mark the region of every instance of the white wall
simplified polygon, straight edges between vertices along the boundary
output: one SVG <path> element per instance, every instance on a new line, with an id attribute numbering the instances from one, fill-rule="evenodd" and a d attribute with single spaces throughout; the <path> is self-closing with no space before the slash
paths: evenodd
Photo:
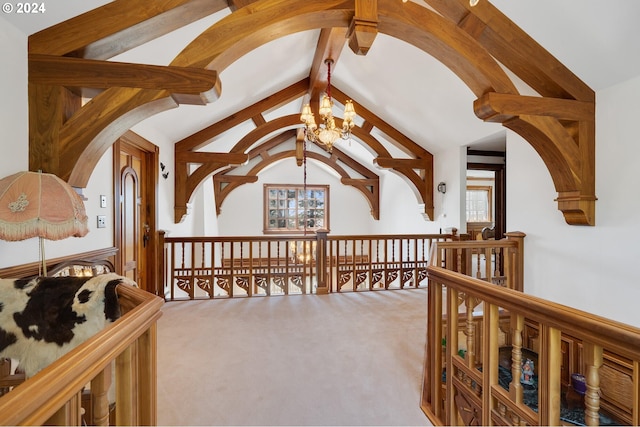
<path id="1" fill-rule="evenodd" d="M 637 305 L 640 295 L 637 264 L 640 253 L 637 245 L 640 240 L 640 182 L 638 170 L 640 147 L 637 126 L 640 109 L 637 99 L 640 95 L 640 76 L 630 81 L 597 93 L 596 134 L 596 227 L 568 226 L 553 199 L 557 196 L 550 176 L 537 153 L 521 138 L 513 133 L 508 133 L 507 148 L 507 231 L 525 231 L 525 291 L 535 295 L 640 327 Z"/>
<path id="2" fill-rule="evenodd" d="M 0 16 L 0 50 L 3 56 L 3 65 L 0 69 L 0 91 L 3 95 L 4 102 L 0 105 L 0 128 L 2 132 L 0 139 L 0 147 L 4 155 L 0 156 L 0 178 L 28 169 L 28 136 L 27 37 Z M 104 176 L 111 176 L 111 149 L 100 160 L 90 179 L 88 187 L 84 190 L 84 194 L 88 199 L 85 204 L 89 221 L 89 234 L 83 238 L 70 238 L 58 241 L 45 241 L 45 252 L 48 259 L 81 252 L 113 246 L 112 179 L 105 180 Z M 0 268 L 39 260 L 39 242 L 37 237 L 23 241 L 15 242 L 0 241 Z M 96 218 L 98 214 L 107 216 L 107 228 L 97 229 Z M 98 199 L 101 194 L 108 195 L 108 208 L 100 208 Z"/>
<path id="3" fill-rule="evenodd" d="M 363 194 L 353 187 L 342 185 L 337 175 L 327 171 L 326 167 L 309 159 L 307 167 L 307 184 L 330 184 L 330 234 L 335 235 L 372 234 L 397 234 L 438 233 L 441 224 L 434 221 L 427 221 L 422 214 L 424 210 L 412 190 L 402 178 L 390 172 L 373 168 L 380 176 L 380 220 L 375 220 L 371 214 L 371 209 Z M 269 183 L 294 184 L 303 182 L 303 170 L 295 164 L 295 159 L 289 158 L 260 173 L 258 182 L 241 186 L 232 192 L 224 201 L 218 223 L 218 228 L 221 235 L 262 235 L 263 221 L 263 185 Z"/>
<path id="4" fill-rule="evenodd" d="M 450 228 L 457 228 L 459 233 L 466 233 L 466 213 L 465 209 L 466 197 L 466 147 L 452 147 L 451 149 L 434 154 L 434 189 L 435 221 L 442 230 L 442 232 L 448 232 Z M 446 193 L 442 194 L 437 191 L 437 186 L 440 181 L 446 183 Z"/>
<path id="5" fill-rule="evenodd" d="M 376 173 L 380 174 L 380 220 L 373 223 L 372 234 L 415 234 L 419 233 L 430 234 L 438 233 L 440 225 L 437 221 L 427 220 L 424 211 L 424 204 L 420 203 L 413 190 L 404 178 L 392 172 L 376 169 Z"/>
<path id="6" fill-rule="evenodd" d="M 303 184 L 303 169 L 297 166 L 294 158 L 287 158 L 258 174 L 259 180 L 255 183 L 242 185 L 228 195 L 221 207 L 221 214 L 218 219 L 219 234 L 228 236 L 243 235 L 263 235 L 263 184 Z M 370 207 L 362 194 L 352 187 L 342 185 L 336 175 L 327 171 L 325 167 L 320 167 L 314 160 L 308 160 L 307 165 L 307 184 L 330 185 L 330 234 L 372 234 L 373 220 L 370 214 Z"/>
<path id="7" fill-rule="evenodd" d="M 2 132 L 0 139 L 0 146 L 5 155 L 0 156 L 0 178 L 26 169 L 28 165 L 28 117 L 27 92 L 27 38 L 10 24 L 0 17 L 0 51 L 3 55 L 3 64 L 12 63 L 11 67 L 4 65 L 0 68 L 0 91 L 3 95 L 4 100 L 0 105 L 0 128 Z M 37 260 L 38 243 L 29 241 L 11 243 L 0 241 L 0 267 L 21 263 L 23 259 Z"/>

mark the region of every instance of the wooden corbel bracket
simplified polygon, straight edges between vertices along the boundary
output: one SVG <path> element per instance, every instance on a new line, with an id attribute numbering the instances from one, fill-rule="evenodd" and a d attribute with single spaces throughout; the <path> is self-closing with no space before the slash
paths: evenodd
<path id="1" fill-rule="evenodd" d="M 558 208 L 563 214 L 566 222 L 571 225 L 595 225 L 595 203 L 597 199 L 595 195 L 595 103 L 575 100 L 513 95 L 490 92 L 473 102 L 475 114 L 484 121 L 497 122 L 519 134 L 530 143 L 542 158 L 552 177 L 558 196 Z"/>
<path id="2" fill-rule="evenodd" d="M 187 204 L 189 198 L 197 186 L 209 175 L 220 169 L 236 165 L 241 165 L 249 160 L 248 154 L 242 153 L 214 153 L 194 152 L 175 152 L 175 181 L 174 186 L 175 192 L 174 219 L 175 223 L 181 223 L 187 213 Z M 200 163 L 200 166 L 189 175 L 189 164 Z"/>

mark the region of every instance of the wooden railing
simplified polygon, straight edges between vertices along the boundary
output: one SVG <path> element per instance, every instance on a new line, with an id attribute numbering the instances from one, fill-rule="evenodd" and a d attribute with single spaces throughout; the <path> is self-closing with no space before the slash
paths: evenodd
<path id="1" fill-rule="evenodd" d="M 505 286 L 496 286 L 491 278 L 477 279 L 459 267 L 465 263 L 469 243 L 434 243 L 428 269 L 428 300 L 427 339 L 421 407 L 434 425 L 557 425 L 640 424 L 640 329 L 526 294 L 518 290 L 522 269 L 521 245 L 511 246 L 503 258 L 506 273 Z M 485 248 L 471 252 L 494 256 L 496 247 L 482 242 L 472 242 Z M 495 242 L 504 247 L 508 240 Z M 525 364 L 534 369 L 525 371 Z"/>
<path id="2" fill-rule="evenodd" d="M 123 316 L 111 325 L 32 377 L 22 383 L 0 398 L 0 425 L 81 425 L 85 422 L 97 425 L 109 425 L 110 407 L 107 394 L 112 381 L 112 367 L 115 366 L 115 407 L 115 425 L 156 425 L 156 321 L 161 315 L 162 299 L 137 288 L 119 284 L 117 291 Z M 81 404 L 84 389 L 90 390 L 92 406 L 84 409 L 85 415 L 83 420 Z M 91 414 L 91 420 L 87 421 L 87 409 Z"/>
<path id="3" fill-rule="evenodd" d="M 158 239 L 162 250 L 158 262 L 160 274 L 164 279 L 164 298 L 169 300 L 240 297 L 322 293 L 418 287 L 426 282 L 427 258 L 432 242 L 459 239 L 455 232 L 450 234 L 410 235 L 386 236 L 382 235 L 362 236 L 328 236 L 325 231 L 310 236 L 206 237 L 192 238 L 182 237 L 168 238 L 161 231 Z"/>
<path id="4" fill-rule="evenodd" d="M 437 246 L 439 252 L 438 256 L 444 268 L 512 289 L 523 291 L 523 272 L 524 240 L 525 234 L 520 232 L 505 233 L 506 238 L 501 240 L 473 240 L 446 242 L 439 242 Z"/>
<path id="5" fill-rule="evenodd" d="M 328 286 L 331 292 L 375 290 L 390 289 L 401 289 L 407 287 L 415 288 L 426 284 L 426 275 L 429 251 L 434 241 L 443 242 L 447 240 L 457 239 L 458 235 L 454 234 L 397 235 L 345 236 L 329 236 L 327 244 L 327 269 L 330 279 Z"/>

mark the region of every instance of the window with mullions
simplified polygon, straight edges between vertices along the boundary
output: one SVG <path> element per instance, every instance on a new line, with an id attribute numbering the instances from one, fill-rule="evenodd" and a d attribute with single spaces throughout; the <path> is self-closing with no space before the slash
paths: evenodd
<path id="1" fill-rule="evenodd" d="M 329 216 L 329 185 L 307 185 L 305 194 L 304 186 L 274 184 L 264 184 L 264 233 L 300 233 L 305 231 L 305 223 L 307 231 L 329 228 L 328 220 Z"/>
<path id="2" fill-rule="evenodd" d="M 488 222 L 493 221 L 492 210 L 492 188 L 489 186 L 467 186 L 466 197 L 466 216 L 467 222 Z"/>

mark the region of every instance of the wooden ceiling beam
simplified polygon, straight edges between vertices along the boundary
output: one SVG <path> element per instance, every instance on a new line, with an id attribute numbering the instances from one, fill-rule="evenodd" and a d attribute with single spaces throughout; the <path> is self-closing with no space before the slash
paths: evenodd
<path id="1" fill-rule="evenodd" d="M 352 186 L 362 193 L 370 206 L 372 215 L 377 221 L 380 215 L 379 200 L 379 176 L 354 159 L 338 149 L 334 149 L 329 158 L 313 151 L 307 151 L 307 158 L 321 162 L 333 169 L 340 175 L 342 184 Z M 214 188 L 217 214 L 220 214 L 223 201 L 233 190 L 246 183 L 254 182 L 253 177 L 257 180 L 257 176 L 261 170 L 276 162 L 286 158 L 298 156 L 297 150 L 283 151 L 276 152 L 271 155 L 264 152 L 274 148 L 284 142 L 292 139 L 295 134 L 293 130 L 288 130 L 252 149 L 248 154 L 250 160 L 260 155 L 264 158 L 243 175 L 253 179 L 244 180 L 235 178 L 239 175 L 231 175 L 230 171 L 237 170 L 237 166 L 214 174 Z M 337 162 L 342 162 L 365 178 L 352 178 L 346 170 Z M 224 188 L 222 183 L 227 184 Z"/>
<path id="2" fill-rule="evenodd" d="M 222 163 L 233 166 L 241 165 L 245 163 L 249 160 L 248 154 L 242 153 L 211 152 L 210 152 L 180 152 L 176 154 L 175 161 L 194 164 L 217 163 Z"/>
<path id="3" fill-rule="evenodd" d="M 29 52 L 62 56 L 71 56 L 95 59 L 107 59 L 175 30 L 228 7 L 227 0 L 167 0 L 160 2 L 151 2 L 144 0 L 116 0 L 29 36 Z"/>
<path id="4" fill-rule="evenodd" d="M 360 104 L 352 100 L 356 113 L 366 121 L 362 128 L 370 132 L 374 126 L 391 138 L 391 142 L 407 154 L 419 158 L 429 157 L 432 156 L 428 151 L 402 133 L 366 108 Z M 332 92 L 335 99 L 344 104 L 347 99 L 351 99 L 347 94 L 334 87 Z"/>
<path id="5" fill-rule="evenodd" d="M 353 52 L 359 55 L 366 55 L 371 47 L 377 35 L 378 31 L 377 27 L 378 23 L 378 17 L 377 0 L 355 0 L 355 13 L 348 30 L 347 36 L 349 40 L 349 46 Z"/>
<path id="6" fill-rule="evenodd" d="M 347 29 L 343 27 L 333 27 L 331 28 L 324 28 L 321 30 L 311 67 L 309 78 L 310 79 L 308 95 L 303 99 L 303 104 L 318 101 L 321 93 L 326 90 L 328 79 L 328 69 L 325 61 L 332 59 L 334 66 L 339 58 L 345 45 Z"/>
<path id="7" fill-rule="evenodd" d="M 390 158 L 378 157 L 373 160 L 379 167 L 384 168 L 402 168 L 421 169 L 425 169 L 425 163 L 423 159 L 416 159 L 394 158 Z"/>
<path id="8" fill-rule="evenodd" d="M 232 12 L 234 12 L 242 8 L 243 7 L 250 5 L 258 1 L 259 0 L 227 0 L 228 2 L 228 6 Z"/>
<path id="9" fill-rule="evenodd" d="M 528 115 L 549 116 L 561 120 L 571 120 L 573 121 L 594 119 L 595 111 L 595 107 L 594 103 L 582 101 L 563 99 L 503 94 L 493 92 L 489 92 L 474 102 L 474 110 L 477 117 L 486 121 L 499 122 L 501 123 L 516 116 L 523 115 Z"/>
<path id="10" fill-rule="evenodd" d="M 488 1 L 482 1 L 472 8 L 467 0 L 422 0 L 439 13 L 452 21 L 469 34 L 493 56 L 539 93 L 543 96 L 555 98 L 570 98 L 591 102 L 595 101 L 595 92 L 531 37 Z"/>
<path id="11" fill-rule="evenodd" d="M 29 54 L 29 82 L 34 84 L 53 85 L 75 88 L 95 88 L 124 87 L 161 90 L 167 90 L 177 103 L 201 105 L 217 100 L 220 94 L 221 86 L 217 71 L 203 69 L 152 65 L 92 60 L 88 59 L 35 54 Z"/>
<path id="12" fill-rule="evenodd" d="M 254 104 L 231 115 L 183 139 L 175 144 L 175 152 L 184 151 L 196 150 L 206 145 L 214 137 L 248 120 L 252 120 L 258 115 L 268 110 L 287 103 L 303 95 L 307 90 L 309 86 L 309 79 L 304 79 L 278 92 L 259 101 Z"/>

